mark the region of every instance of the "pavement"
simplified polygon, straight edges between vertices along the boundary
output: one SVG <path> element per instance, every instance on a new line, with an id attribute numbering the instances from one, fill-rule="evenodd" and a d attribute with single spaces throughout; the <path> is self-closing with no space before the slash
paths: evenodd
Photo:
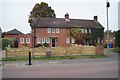
<path id="1" fill-rule="evenodd" d="M 82 59 L 71 59 L 57 60 L 36 60 L 32 61 L 32 65 L 30 66 L 37 65 L 43 65 L 58 64 L 76 64 L 80 63 L 78 64 L 88 63 L 92 63 L 103 62 L 114 61 L 118 61 L 118 53 L 113 53 L 111 50 L 113 49 L 105 49 L 104 52 L 105 55 L 107 55 L 107 58 L 96 58 Z M 12 66 L 21 66 L 19 65 L 23 66 L 27 66 L 28 62 L 29 61 L 4 61 L 2 62 L 3 66 L 9 66 L 7 65 Z"/>

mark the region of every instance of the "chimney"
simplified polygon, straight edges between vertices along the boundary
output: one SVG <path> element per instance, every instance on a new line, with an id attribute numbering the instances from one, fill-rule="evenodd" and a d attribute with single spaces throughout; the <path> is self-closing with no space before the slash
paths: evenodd
<path id="1" fill-rule="evenodd" d="M 69 14 L 67 12 L 65 15 L 65 19 L 69 19 Z"/>
<path id="2" fill-rule="evenodd" d="M 65 15 L 65 20 L 66 22 L 70 22 L 69 15 L 67 12 Z"/>
<path id="3" fill-rule="evenodd" d="M 98 21 L 98 16 L 94 16 L 94 20 L 97 21 Z"/>

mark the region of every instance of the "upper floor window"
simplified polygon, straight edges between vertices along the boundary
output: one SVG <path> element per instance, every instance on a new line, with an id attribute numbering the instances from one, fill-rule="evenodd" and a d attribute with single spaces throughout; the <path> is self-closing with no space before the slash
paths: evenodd
<path id="1" fill-rule="evenodd" d="M 26 38 L 26 43 L 30 43 L 30 38 Z"/>
<path id="2" fill-rule="evenodd" d="M 52 33 L 55 33 L 55 28 L 52 28 Z"/>
<path id="3" fill-rule="evenodd" d="M 91 29 L 89 29 L 89 33 L 91 33 Z"/>
<path id="4" fill-rule="evenodd" d="M 75 43 L 75 38 L 72 38 L 71 41 L 73 43 Z"/>
<path id="5" fill-rule="evenodd" d="M 49 28 L 47 29 L 48 33 L 51 33 L 51 28 Z"/>
<path id="6" fill-rule="evenodd" d="M 81 33 L 84 33 L 84 29 L 81 29 Z"/>
<path id="7" fill-rule="evenodd" d="M 24 38 L 20 38 L 20 43 L 24 43 Z"/>
<path id="8" fill-rule="evenodd" d="M 50 39 L 48 38 L 46 38 L 46 43 L 50 43 Z"/>
<path id="9" fill-rule="evenodd" d="M 56 33 L 59 33 L 59 28 L 56 28 Z"/>
<path id="10" fill-rule="evenodd" d="M 70 38 L 66 38 L 66 43 L 70 43 Z"/>
<path id="11" fill-rule="evenodd" d="M 38 44 L 42 42 L 41 41 L 40 38 L 37 38 L 37 42 Z"/>
<path id="12" fill-rule="evenodd" d="M 87 29 L 83 29 L 85 30 L 85 34 L 87 34 Z"/>

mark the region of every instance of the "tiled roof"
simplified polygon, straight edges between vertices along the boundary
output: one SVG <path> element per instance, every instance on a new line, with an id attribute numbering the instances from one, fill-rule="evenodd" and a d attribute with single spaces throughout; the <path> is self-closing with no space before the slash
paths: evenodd
<path id="1" fill-rule="evenodd" d="M 16 29 L 14 29 L 5 33 L 6 34 L 14 34 L 18 35 L 19 34 L 24 34 Z"/>
<path id="2" fill-rule="evenodd" d="M 67 21 L 63 18 L 36 18 L 32 20 L 31 28 L 32 27 L 75 27 L 88 28 L 103 28 L 103 27 L 98 21 L 92 20 L 77 19 L 70 19 L 70 22 L 68 19 Z"/>

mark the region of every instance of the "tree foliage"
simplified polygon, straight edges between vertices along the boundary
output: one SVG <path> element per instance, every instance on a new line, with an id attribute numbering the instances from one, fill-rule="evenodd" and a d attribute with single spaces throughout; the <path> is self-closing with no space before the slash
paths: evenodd
<path id="1" fill-rule="evenodd" d="M 39 3 L 35 4 L 35 5 L 30 13 L 30 17 L 29 15 L 30 18 L 43 17 L 56 17 L 54 10 L 49 6 L 48 5 L 47 3 L 43 2 L 42 1 L 39 5 Z"/>
<path id="2" fill-rule="evenodd" d="M 80 28 L 71 28 L 70 31 L 70 36 L 74 38 L 75 38 L 75 43 L 77 43 L 76 39 L 80 37 L 81 36 L 81 32 Z"/>
<path id="3" fill-rule="evenodd" d="M 120 30 L 114 32 L 115 38 L 115 47 L 120 47 Z"/>

